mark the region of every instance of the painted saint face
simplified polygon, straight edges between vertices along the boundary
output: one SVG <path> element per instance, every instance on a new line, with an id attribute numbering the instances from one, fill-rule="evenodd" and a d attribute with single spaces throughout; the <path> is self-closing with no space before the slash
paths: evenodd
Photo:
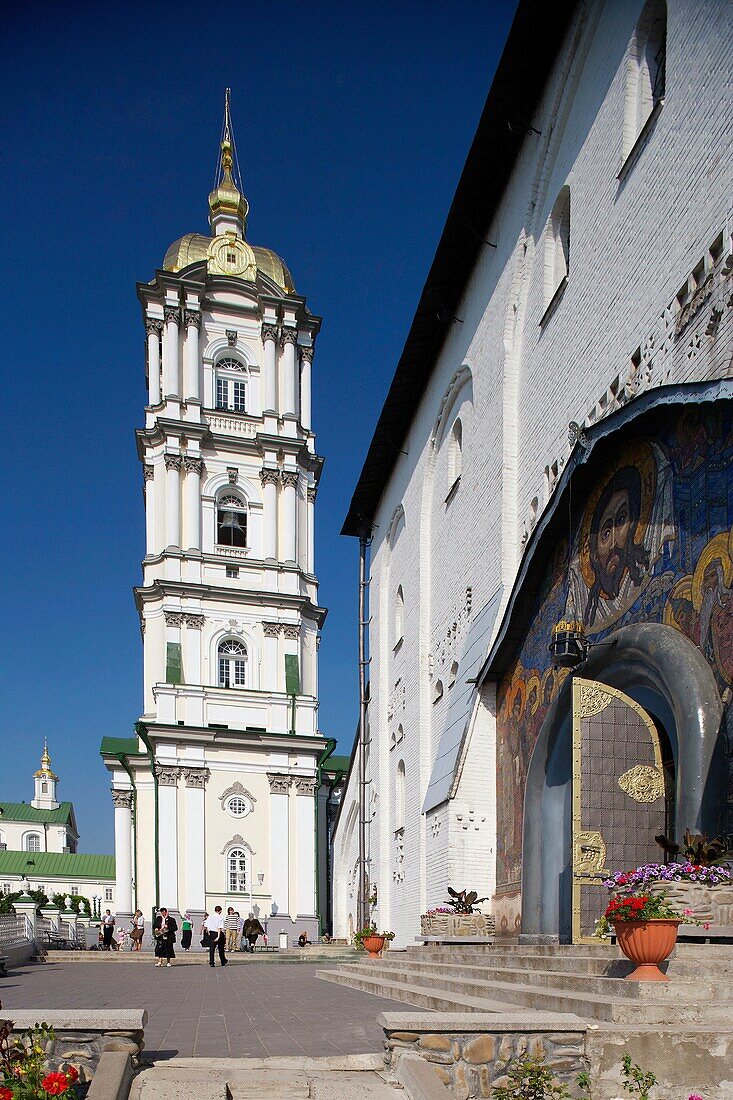
<path id="1" fill-rule="evenodd" d="M 531 714 L 534 708 L 537 701 L 537 688 L 533 685 L 530 689 L 528 694 L 527 701 L 527 708 Z"/>
<path id="2" fill-rule="evenodd" d="M 612 599 L 618 595 L 627 563 L 629 537 L 632 526 L 632 518 L 628 491 L 623 487 L 612 494 L 601 516 L 596 538 L 594 561 L 603 592 Z"/>

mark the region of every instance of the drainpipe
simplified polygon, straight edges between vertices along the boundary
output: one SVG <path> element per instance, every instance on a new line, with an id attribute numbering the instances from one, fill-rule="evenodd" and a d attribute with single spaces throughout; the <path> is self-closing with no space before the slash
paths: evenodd
<path id="1" fill-rule="evenodd" d="M 126 772 L 131 782 L 133 791 L 132 812 L 132 819 L 134 839 L 133 846 L 133 872 L 134 894 L 134 910 L 137 910 L 137 790 L 133 774 L 130 768 L 126 758 L 123 754 L 116 754 L 116 757 L 122 767 Z"/>
<path id="2" fill-rule="evenodd" d="M 367 890 L 366 840 L 367 789 L 366 768 L 367 669 L 368 663 L 366 633 L 368 629 L 367 606 L 367 597 L 369 582 L 367 578 L 367 549 L 371 541 L 368 528 L 364 528 L 359 538 L 359 611 L 358 656 L 360 708 L 358 754 L 359 798 L 358 862 L 359 872 L 357 917 L 359 930 L 367 926 L 369 914 Z"/>
<path id="3" fill-rule="evenodd" d="M 154 908 L 157 909 L 159 905 L 159 801 L 158 782 L 153 747 L 148 735 L 141 722 L 135 722 L 135 728 L 136 732 L 147 748 L 154 788 L 154 864 L 155 886 L 155 901 Z"/>
<path id="4" fill-rule="evenodd" d="M 336 739 L 328 738 L 326 742 L 326 746 L 317 761 L 316 788 L 314 794 L 314 838 L 315 860 L 315 884 L 316 906 L 319 923 L 320 934 L 322 935 L 323 928 L 321 914 L 320 882 L 319 867 L 320 863 L 319 854 L 318 804 L 319 792 L 322 781 L 322 769 L 326 761 L 333 753 L 337 744 Z M 327 866 L 327 883 L 328 881 L 328 864 Z M 328 858 L 328 846 L 327 848 L 327 860 Z"/>

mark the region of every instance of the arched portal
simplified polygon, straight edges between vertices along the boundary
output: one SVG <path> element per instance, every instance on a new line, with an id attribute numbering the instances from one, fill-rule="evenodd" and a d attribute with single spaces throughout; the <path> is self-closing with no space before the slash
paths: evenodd
<path id="1" fill-rule="evenodd" d="M 640 624 L 621 628 L 593 649 L 577 675 L 618 689 L 647 714 L 660 732 L 659 745 L 667 772 L 674 775 L 675 787 L 673 797 L 675 838 L 680 839 L 686 828 L 715 835 L 721 828 L 724 769 L 715 755 L 720 751 L 719 733 L 722 717 L 722 704 L 712 671 L 697 647 L 675 628 L 657 624 Z M 567 677 L 540 731 L 530 762 L 525 797 L 522 876 L 522 935 L 530 938 L 545 937 L 567 942 L 572 938 L 573 758 L 573 676 Z M 605 737 L 625 736 L 623 729 L 606 731 Z"/>

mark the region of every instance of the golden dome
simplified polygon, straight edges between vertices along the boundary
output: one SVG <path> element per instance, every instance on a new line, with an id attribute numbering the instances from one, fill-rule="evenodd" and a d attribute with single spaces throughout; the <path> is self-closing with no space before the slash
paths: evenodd
<path id="1" fill-rule="evenodd" d="M 207 260 L 212 238 L 201 234 L 189 233 L 173 243 L 166 252 L 163 262 L 163 269 L 174 273 L 179 271 L 193 263 Z M 295 293 L 295 288 L 289 271 L 283 260 L 269 249 L 253 245 L 251 247 L 254 254 L 257 270 L 269 278 L 287 294 Z"/>
<path id="2" fill-rule="evenodd" d="M 51 770 L 51 761 L 47 745 L 47 740 L 44 740 L 44 750 L 41 759 L 41 769 L 34 773 L 34 777 L 48 778 L 57 779 L 57 778 Z"/>

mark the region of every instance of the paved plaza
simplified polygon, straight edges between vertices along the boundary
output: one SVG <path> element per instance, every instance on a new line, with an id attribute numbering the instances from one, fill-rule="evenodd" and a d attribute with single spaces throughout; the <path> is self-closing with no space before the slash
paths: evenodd
<path id="1" fill-rule="evenodd" d="M 53 1009 L 146 1008 L 149 1016 L 145 1034 L 145 1054 L 149 1057 L 251 1057 L 292 1056 L 320 1057 L 381 1052 L 384 1035 L 376 1021 L 378 1013 L 400 1007 L 394 1002 L 316 979 L 316 966 L 300 963 L 274 965 L 256 961 L 212 969 L 206 963 L 164 968 L 109 959 L 109 967 L 100 962 L 52 962 L 19 968 L 0 980 L 0 998 L 5 1013 L 12 1018 L 13 1008 Z"/>

